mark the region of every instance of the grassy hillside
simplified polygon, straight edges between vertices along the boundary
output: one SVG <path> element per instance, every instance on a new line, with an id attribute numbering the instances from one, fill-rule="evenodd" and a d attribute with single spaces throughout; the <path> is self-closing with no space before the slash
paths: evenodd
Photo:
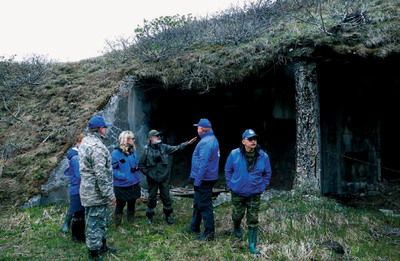
<path id="1" fill-rule="evenodd" d="M 253 258 L 276 260 L 400 260 L 400 218 L 387 216 L 380 212 L 346 207 L 326 198 L 304 193 L 299 190 L 289 192 L 261 203 L 259 238 L 258 247 L 262 254 Z M 247 237 L 247 227 L 243 226 L 246 232 L 244 238 L 240 240 L 232 236 L 231 211 L 229 202 L 215 208 L 216 226 L 216 240 L 212 242 L 195 242 L 191 235 L 182 234 L 181 230 L 190 223 L 192 199 L 175 198 L 174 225 L 167 225 L 162 214 L 162 206 L 158 205 L 156 210 L 155 223 L 149 226 L 145 221 L 145 205 L 141 203 L 137 208 L 137 216 L 133 225 L 123 221 L 123 232 L 119 233 L 111 223 L 109 245 L 119 249 L 118 253 L 105 255 L 105 260 L 247 260 L 252 257 L 248 250 Z M 25 210 L 21 212 L 9 210 L 7 217 L 0 218 L 0 260 L 28 259 L 45 260 L 85 260 L 87 252 L 85 244 L 71 242 L 70 234 L 64 235 L 60 230 L 68 206 L 60 207 L 50 206 Z"/>
<path id="2" fill-rule="evenodd" d="M 270 71 L 300 59 L 317 60 L 328 60 L 338 56 L 344 56 L 349 60 L 355 57 L 361 59 L 382 59 L 400 53 L 400 4 L 394 0 L 344 1 L 340 0 L 322 1 L 300 0 L 293 6 L 294 1 L 277 1 L 278 5 L 268 6 L 269 1 L 260 1 L 268 4 L 243 8 L 233 8 L 208 19 L 164 18 L 148 24 L 153 29 L 158 25 L 167 26 L 168 30 L 159 30 L 139 39 L 136 45 L 128 45 L 120 49 L 122 42 L 115 43 L 107 55 L 74 63 L 52 63 L 39 84 L 29 85 L 22 83 L 11 90 L 7 108 L 4 103 L 0 110 L 0 208 L 19 207 L 30 197 L 40 192 L 40 186 L 46 182 L 52 169 L 56 166 L 72 143 L 74 135 L 81 132 L 90 116 L 105 105 L 112 94 L 118 92 L 119 83 L 129 74 L 139 81 L 157 84 L 165 88 L 180 88 L 206 92 L 214 88 L 242 81 L 251 75 L 256 75 L 264 71 Z M 20 112 L 18 116 L 20 120 L 15 120 L 7 109 Z M 7 88 L 0 79 L 0 91 Z M 357 19 L 352 21 L 353 13 Z"/>
<path id="3" fill-rule="evenodd" d="M 22 121 L 16 121 L 13 125 L 7 124 L 0 124 L 0 151 L 1 157 L 0 162 L 1 166 L 0 199 L 2 207 L 12 204 L 17 205 L 21 204 L 28 198 L 40 192 L 40 185 L 46 181 L 51 171 L 59 162 L 68 148 L 72 146 L 75 136 L 83 131 L 87 121 L 95 111 L 103 107 L 114 92 L 118 90 L 118 85 L 122 77 L 118 70 L 111 70 L 101 57 L 97 59 L 87 60 L 76 63 L 52 65 L 41 85 L 33 86 L 20 86 L 16 91 L 14 97 L 22 108 L 22 112 L 19 117 Z M 9 114 L 2 108 L 2 118 L 10 118 Z"/>

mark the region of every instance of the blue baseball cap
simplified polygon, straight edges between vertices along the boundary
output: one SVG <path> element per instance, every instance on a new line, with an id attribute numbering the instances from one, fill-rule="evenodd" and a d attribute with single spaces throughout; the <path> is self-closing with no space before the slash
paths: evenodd
<path id="1" fill-rule="evenodd" d="M 194 124 L 193 126 L 199 126 L 205 128 L 211 128 L 211 122 L 207 119 L 203 118 L 202 120 L 201 118 L 198 124 Z"/>
<path id="2" fill-rule="evenodd" d="M 108 127 L 112 125 L 107 123 L 106 123 L 102 117 L 100 116 L 94 116 L 89 120 L 88 127 L 90 129 L 95 129 L 103 127 Z"/>
<path id="3" fill-rule="evenodd" d="M 254 132 L 255 131 L 251 129 L 247 129 L 243 134 L 242 136 L 242 140 L 246 138 L 250 138 L 252 137 L 259 136 Z"/>

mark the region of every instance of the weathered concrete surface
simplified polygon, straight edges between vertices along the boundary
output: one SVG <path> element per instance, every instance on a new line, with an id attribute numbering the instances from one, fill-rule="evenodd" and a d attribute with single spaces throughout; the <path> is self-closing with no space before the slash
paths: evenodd
<path id="1" fill-rule="evenodd" d="M 321 149 L 320 111 L 316 65 L 315 63 L 299 62 L 294 67 L 296 98 L 297 123 L 296 130 L 296 176 L 294 182 L 295 186 L 306 185 L 306 186 L 319 191 L 320 189 L 321 157 L 320 153 Z"/>

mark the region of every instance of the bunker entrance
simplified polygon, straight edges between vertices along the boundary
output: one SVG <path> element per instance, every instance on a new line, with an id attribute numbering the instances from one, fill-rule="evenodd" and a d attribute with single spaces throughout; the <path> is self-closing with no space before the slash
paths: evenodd
<path id="1" fill-rule="evenodd" d="M 389 59 L 385 61 L 381 61 L 338 64 L 324 64 L 320 66 L 319 78 L 321 105 L 322 153 L 322 194 L 352 194 L 363 190 L 367 184 L 384 181 L 398 181 L 400 177 L 400 163 L 396 157 L 400 142 L 397 125 L 395 121 L 396 112 L 400 111 L 399 99 L 400 95 L 400 80 L 394 64 L 395 59 Z"/>
<path id="2" fill-rule="evenodd" d="M 233 86 L 213 89 L 206 93 L 185 90 L 154 88 L 144 85 L 136 89 L 136 93 L 140 91 L 142 99 L 141 103 L 147 105 L 145 113 L 149 129 L 156 129 L 165 133 L 163 142 L 170 145 L 177 145 L 192 138 L 197 136 L 197 128 L 192 125 L 198 122 L 200 118 L 207 118 L 211 121 L 214 132 L 220 144 L 220 181 L 216 184 L 223 187 L 225 183 L 223 170 L 229 153 L 240 145 L 242 133 L 247 129 L 252 129 L 259 135 L 258 143 L 269 155 L 273 174 L 271 180 L 270 187 L 278 189 L 291 189 L 295 170 L 295 112 L 294 83 L 282 73 L 281 78 L 276 77 L 267 79 L 260 78 L 249 79 L 242 83 Z M 186 186 L 190 172 L 192 152 L 198 142 L 183 151 L 178 152 L 173 155 L 170 184 L 174 186 Z"/>

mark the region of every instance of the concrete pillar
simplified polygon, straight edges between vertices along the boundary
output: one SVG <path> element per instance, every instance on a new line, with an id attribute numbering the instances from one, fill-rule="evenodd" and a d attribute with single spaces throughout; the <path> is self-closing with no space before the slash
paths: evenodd
<path id="1" fill-rule="evenodd" d="M 320 178 L 321 176 L 321 139 L 320 116 L 320 109 L 316 63 L 299 62 L 294 65 L 294 71 L 296 95 L 296 176 L 294 182 L 294 186 L 303 186 L 320 192 L 321 184 Z"/>

